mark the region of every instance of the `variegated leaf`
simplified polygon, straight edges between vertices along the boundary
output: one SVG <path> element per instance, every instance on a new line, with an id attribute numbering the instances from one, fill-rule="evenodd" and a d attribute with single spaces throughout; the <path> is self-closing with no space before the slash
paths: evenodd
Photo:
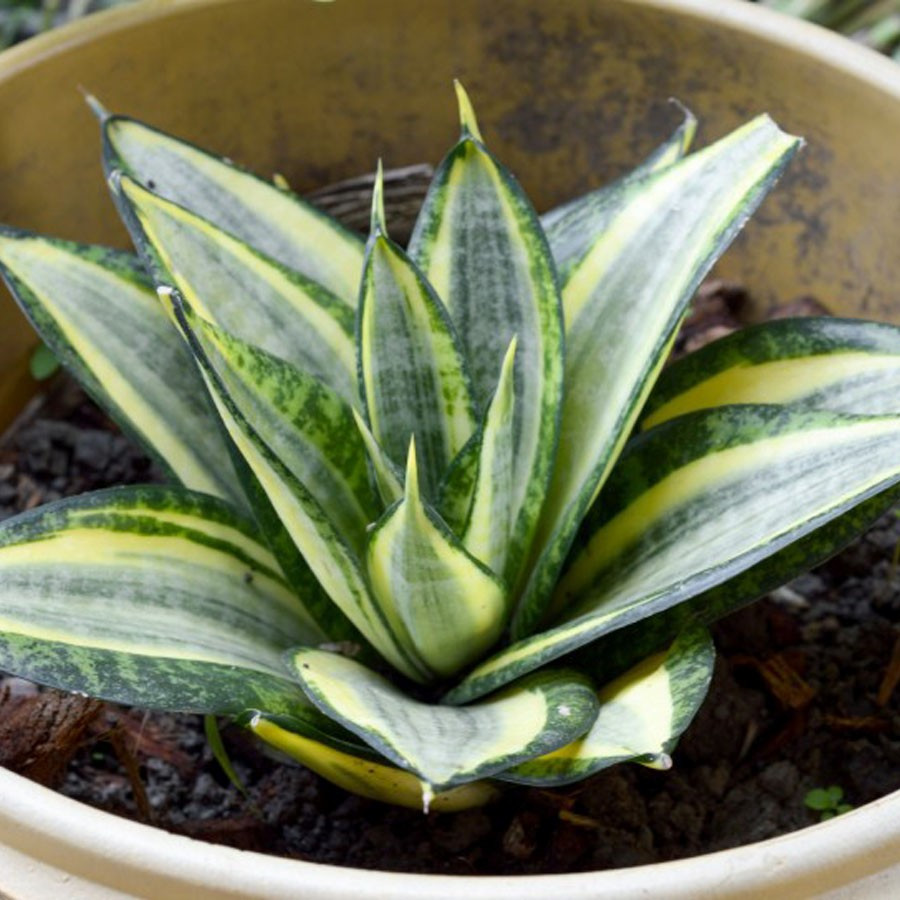
<path id="1" fill-rule="evenodd" d="M 478 658 L 497 640 L 505 625 L 507 608 L 506 588 L 489 569 L 471 555 L 421 497 L 414 440 L 410 445 L 403 500 L 389 510 L 371 533 L 367 555 L 368 571 L 373 590 L 395 633 L 407 634 L 414 650 L 436 676 L 450 676 Z"/>
<path id="2" fill-rule="evenodd" d="M 514 644 L 482 663 L 447 697 L 450 702 L 466 702 L 604 635 L 661 612 L 728 580 L 900 481 L 900 417 L 861 417 L 772 406 L 732 406 L 698 412 L 662 424 L 631 442 L 586 523 L 555 595 L 555 613 L 564 623 Z"/>
<path id="3" fill-rule="evenodd" d="M 175 286 L 198 313 L 223 329 L 282 358 L 322 380 L 351 404 L 357 401 L 353 311 L 319 285 L 277 263 L 193 213 L 159 197 L 126 176 L 113 180 L 113 187 L 134 240 L 160 284 Z"/>
<path id="4" fill-rule="evenodd" d="M 385 507 L 389 506 L 401 499 L 403 495 L 403 471 L 391 461 L 372 433 L 362 416 L 354 410 L 354 419 L 367 451 L 376 488 L 379 495 Z"/>
<path id="5" fill-rule="evenodd" d="M 775 403 L 853 413 L 874 415 L 900 412 L 900 327 L 872 322 L 815 317 L 802 319 L 777 320 L 743 329 L 682 358 L 663 372 L 641 413 L 643 429 L 685 413 L 729 403 Z"/>
<path id="6" fill-rule="evenodd" d="M 187 320 L 223 386 L 249 425 L 295 478 L 304 485 L 332 522 L 335 529 L 357 553 L 363 553 L 367 528 L 379 515 L 379 505 L 369 480 L 365 445 L 356 428 L 351 407 L 319 380 L 299 370 L 290 364 L 212 325 L 193 312 L 186 311 Z"/>
<path id="7" fill-rule="evenodd" d="M 673 164 L 683 157 L 692 142 L 697 126 L 696 117 L 684 109 L 684 122 L 658 147 L 634 169 L 613 183 L 585 194 L 542 215 L 541 220 L 562 282 L 582 259 L 620 211 L 636 184 Z"/>
<path id="8" fill-rule="evenodd" d="M 589 732 L 576 741 L 549 754 L 520 764 L 499 776 L 502 780 L 531 785 L 556 786 L 579 781 L 619 762 L 632 761 L 654 768 L 666 769 L 672 765 L 670 755 L 678 739 L 692 721 L 707 693 L 715 662 L 715 649 L 707 632 L 701 628 L 695 628 L 679 637 L 668 650 L 649 657 L 598 692 L 599 714 Z"/>
<path id="9" fill-rule="evenodd" d="M 427 793 L 493 775 L 526 759 L 548 753 L 587 732 L 597 715 L 597 701 L 591 685 L 572 672 L 547 671 L 531 676 L 481 704 L 460 708 L 432 705 L 412 700 L 387 680 L 349 659 L 319 650 L 301 649 L 289 655 L 292 668 L 311 701 L 323 712 L 340 723 L 394 763 L 418 775 L 428 786 Z"/>
<path id="10" fill-rule="evenodd" d="M 441 483 L 438 494 L 438 508 L 441 516 L 455 534 L 463 534 L 470 512 L 479 469 L 478 465 L 481 448 L 482 430 L 479 428 L 452 462 Z"/>
<path id="11" fill-rule="evenodd" d="M 255 430 L 235 402 L 192 328 L 189 319 L 190 314 L 177 294 L 172 294 L 173 311 L 194 353 L 218 412 L 231 438 L 281 522 L 330 599 L 383 657 L 410 678 L 422 680 L 428 677 L 418 662 L 410 658 L 396 640 L 371 596 L 362 571 L 360 558 L 336 529 L 328 513 L 299 479 L 295 477 Z M 325 610 L 317 610 L 320 619 L 327 614 Z"/>
<path id="12" fill-rule="evenodd" d="M 660 368 L 691 296 L 717 257 L 722 253 L 770 188 L 799 143 L 764 115 L 709 147 L 630 187 L 616 216 L 568 278 L 562 291 L 567 334 L 565 392 L 558 457 L 541 520 L 530 575 L 512 627 L 515 637 L 531 633 L 541 617 L 577 529 L 611 469 Z"/>
<path id="13" fill-rule="evenodd" d="M 484 781 L 472 781 L 432 795 L 427 785 L 410 772 L 380 760 L 368 749 L 368 753 L 355 748 L 338 748 L 306 736 L 303 727 L 286 727 L 283 717 L 258 715 L 249 720 L 248 727 L 259 738 L 335 784 L 355 794 L 395 805 L 435 812 L 453 812 L 483 805 L 497 798 L 498 788 Z"/>
<path id="14" fill-rule="evenodd" d="M 600 682 L 615 677 L 645 657 L 657 651 L 684 629 L 699 625 L 708 625 L 755 600 L 823 562 L 857 538 L 900 501 L 900 486 L 896 485 L 861 504 L 732 578 L 677 605 L 602 638 L 573 655 L 572 663 L 578 670 L 588 672 Z"/>
<path id="15" fill-rule="evenodd" d="M 53 503 L 0 524 L 0 667 L 39 682 L 109 700 L 147 707 L 227 714 L 260 707 L 273 712 L 290 712 L 307 705 L 285 671 L 280 655 L 293 644 L 322 641 L 323 636 L 300 601 L 284 583 L 269 550 L 261 542 L 254 526 L 221 501 L 177 487 L 116 488 Z"/>
<path id="16" fill-rule="evenodd" d="M 533 538 L 555 457 L 563 376 L 563 335 L 560 301 L 552 257 L 537 216 L 515 179 L 485 148 L 468 97 L 457 83 L 463 137 L 438 168 L 410 241 L 410 253 L 446 306 L 457 329 L 472 377 L 476 400 L 482 411 L 493 395 L 504 356 L 514 335 L 518 340 L 515 373 L 517 399 L 515 425 L 514 534 L 507 553 L 505 579 L 514 581 Z"/>
<path id="17" fill-rule="evenodd" d="M 135 257 L 110 249 L 35 236 L 5 228 L 0 235 L 0 269 L 14 296 L 47 345 L 105 410 L 186 487 L 228 499 L 240 506 L 246 503 L 235 477 L 227 446 L 190 354 L 157 301 L 156 294 Z"/>
<path id="18" fill-rule="evenodd" d="M 115 170 L 120 170 L 163 198 L 176 202 L 270 257 L 318 282 L 343 301 L 351 310 L 355 310 L 363 255 L 363 241 L 332 218 L 290 192 L 265 181 L 233 164 L 131 118 L 109 115 L 95 102 L 94 107 L 100 114 L 103 135 L 104 163 L 108 175 Z"/>
<path id="19" fill-rule="evenodd" d="M 510 345 L 502 367 L 497 390 L 488 408 L 480 433 L 477 472 L 472 488 L 472 499 L 462 535 L 462 543 L 470 553 L 494 572 L 501 575 L 506 571 L 506 560 L 515 524 L 514 510 L 512 506 L 514 471 L 514 424 L 515 402 L 514 364 L 516 352 L 516 338 Z"/>
<path id="20" fill-rule="evenodd" d="M 405 252 L 388 238 L 384 218 L 381 169 L 379 165 L 373 200 L 372 228 L 363 271 L 359 313 L 359 359 L 360 391 L 373 435 L 395 465 L 402 465 L 412 435 L 419 454 L 422 486 L 426 496 L 434 498 L 441 476 L 477 427 L 470 382 L 453 327 L 442 304 Z"/>

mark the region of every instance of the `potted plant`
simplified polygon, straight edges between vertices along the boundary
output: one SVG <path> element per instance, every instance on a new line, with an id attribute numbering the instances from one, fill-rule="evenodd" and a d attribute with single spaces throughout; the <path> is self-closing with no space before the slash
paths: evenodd
<path id="1" fill-rule="evenodd" d="M 208 4 L 187 4 L 183 9 L 174 11 L 171 17 L 167 21 L 167 17 L 163 16 L 160 20 L 164 26 L 176 24 L 181 29 L 190 25 L 192 21 L 199 27 L 200 17 L 200 11 L 207 9 Z M 624 4 L 621 6 L 623 23 L 627 23 L 630 16 L 632 24 L 638 23 L 644 25 L 649 21 L 653 21 L 653 18 L 647 18 L 652 11 L 640 4 Z M 710 27 L 708 22 L 704 22 L 703 18 L 696 15 L 692 16 L 688 13 L 685 19 L 687 33 L 690 34 L 690 26 L 693 25 L 702 34 L 704 28 Z M 127 33 L 129 24 L 134 20 L 122 16 L 114 21 L 121 24 L 121 30 L 115 35 L 121 39 L 123 33 Z M 233 4 L 225 4 L 219 11 L 227 14 L 234 14 L 237 7 Z M 469 117 L 467 127 L 470 133 L 477 135 L 477 128 L 474 123 L 474 120 Z M 728 6 L 722 6 L 722 13 L 727 20 L 729 15 L 735 15 L 733 9 Z M 585 8 L 580 7 L 573 7 L 572 14 L 577 17 L 579 15 L 586 14 Z M 75 865 L 72 874 L 80 874 L 87 869 L 80 863 Z M 440 884 L 435 888 L 439 891 L 446 889 L 453 890 L 451 883 L 445 885 Z M 339 19 L 331 19 L 328 24 L 337 25 L 343 24 L 343 20 Z M 183 320 L 182 324 L 186 329 L 190 330 L 192 323 L 188 320 Z M 305 12 L 312 16 L 317 16 L 321 14 L 318 10 L 314 13 L 310 13 L 308 8 Z M 109 27 L 115 31 L 112 18 L 108 18 Z M 661 15 L 665 20 L 665 12 L 661 13 L 657 11 L 653 15 Z M 119 879 L 120 875 L 111 875 L 110 877 L 114 879 Z M 415 889 L 413 886 L 413 881 L 409 881 L 410 889 Z M 788 205 L 785 212 L 790 213 L 790 208 Z M 168 878 L 168 874 L 164 874 L 160 877 Z M 123 882 L 117 880 L 116 884 L 122 884 Z M 464 124 L 467 122 L 466 117 L 464 114 Z M 754 34 L 754 38 L 758 41 L 758 37 Z M 521 890 L 519 889 L 518 895 L 521 896 Z M 625 884 L 620 879 L 619 884 Z M 514 119 L 510 119 L 509 122 L 514 122 Z M 820 216 L 825 214 L 820 211 Z M 54 229 L 59 233 L 59 228 Z M 279 168 L 283 169 L 286 167 L 280 166 Z M 802 197 L 802 186 L 800 193 Z M 614 15 L 612 12 L 607 15 Z M 729 9 L 733 10 L 730 14 Z M 396 890 L 396 887 L 390 890 Z M 268 892 L 268 889 L 262 892 Z M 810 235 L 806 235 L 807 239 Z"/>

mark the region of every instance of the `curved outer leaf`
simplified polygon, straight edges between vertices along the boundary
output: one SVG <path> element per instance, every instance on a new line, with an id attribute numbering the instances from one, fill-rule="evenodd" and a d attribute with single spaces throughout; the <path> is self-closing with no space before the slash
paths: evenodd
<path id="1" fill-rule="evenodd" d="M 495 390 L 498 374 L 512 337 L 519 338 L 515 372 L 517 400 L 515 431 L 515 529 L 503 577 L 513 583 L 533 538 L 555 456 L 562 390 L 564 345 L 560 301 L 553 262 L 542 230 L 529 201 L 509 172 L 489 154 L 482 142 L 468 98 L 457 83 L 462 123 L 462 138 L 440 165 L 422 208 L 410 244 L 410 254 L 444 302 L 457 329 L 473 381 L 476 401 L 483 411 Z"/>
<path id="2" fill-rule="evenodd" d="M 302 649 L 291 653 L 288 660 L 310 700 L 323 712 L 340 723 L 396 764 L 415 773 L 436 791 L 493 774 L 564 745 L 588 730 L 597 715 L 597 702 L 592 688 L 575 673 L 542 671 L 481 704 L 463 708 L 428 705 L 410 699 L 384 678 L 348 659 L 319 650 Z"/>
<path id="3" fill-rule="evenodd" d="M 505 571 L 507 555 L 515 523 L 512 505 L 514 473 L 514 422 L 515 400 L 514 365 L 516 350 L 516 339 L 514 338 L 505 357 L 497 390 L 486 413 L 480 433 L 477 473 L 472 486 L 472 499 L 461 542 L 471 554 L 494 572 L 502 575 Z"/>
<path id="4" fill-rule="evenodd" d="M 535 547 L 532 571 L 512 625 L 515 637 L 530 633 L 539 622 L 577 529 L 615 461 L 662 363 L 691 296 L 717 257 L 726 248 L 772 185 L 799 143 L 763 115 L 705 150 L 676 163 L 650 180 L 633 185 L 618 214 L 568 278 L 562 291 L 567 330 L 566 385 L 558 456 Z"/>
<path id="5" fill-rule="evenodd" d="M 165 199 L 176 202 L 274 259 L 316 281 L 342 300 L 351 309 L 355 309 L 363 255 L 363 242 L 358 236 L 346 230 L 335 220 L 290 192 L 280 189 L 227 161 L 130 118 L 106 115 L 101 112 L 105 169 L 108 175 L 115 170 L 121 170 Z"/>
<path id="6" fill-rule="evenodd" d="M 215 327 L 192 312 L 186 312 L 186 318 L 222 384 L 247 422 L 294 477 L 303 484 L 330 518 L 336 531 L 359 553 L 365 548 L 367 526 L 379 515 L 378 503 L 369 481 L 365 446 L 354 424 L 353 409 L 321 382 L 284 361 Z"/>
<path id="7" fill-rule="evenodd" d="M 463 703 L 615 630 L 665 610 L 731 578 L 900 481 L 900 417 L 854 417 L 831 413 L 798 411 L 775 406 L 733 406 L 699 412 L 665 423 L 632 441 L 584 528 L 557 592 L 557 608 L 569 621 L 515 644 L 483 662 L 445 700 Z"/>
<path id="8" fill-rule="evenodd" d="M 395 464 L 402 466 L 411 437 L 415 435 L 425 495 L 434 498 L 439 481 L 450 463 L 475 430 L 476 420 L 469 378 L 452 325 L 439 299 L 401 248 L 388 239 L 383 218 L 381 169 L 375 187 L 373 225 L 363 271 L 359 311 L 359 363 L 360 389 L 369 423 L 376 440 Z"/>
<path id="9" fill-rule="evenodd" d="M 118 702 L 210 713 L 233 713 L 252 706 L 287 713 L 306 703 L 287 677 L 279 654 L 296 642 L 319 642 L 323 637 L 296 596 L 285 585 L 268 550 L 260 542 L 254 526 L 227 505 L 208 496 L 170 487 L 116 488 L 53 503 L 4 522 L 0 528 L 0 666 L 33 680 Z"/>
<path id="10" fill-rule="evenodd" d="M 715 649 L 705 629 L 695 628 L 679 637 L 667 651 L 651 656 L 599 691 L 600 710 L 597 719 L 588 733 L 576 741 L 550 754 L 522 763 L 499 776 L 503 781 L 553 787 L 578 781 L 619 762 L 634 761 L 655 768 L 668 769 L 671 765 L 670 754 L 678 739 L 692 721 L 707 694 L 715 663 Z"/>
<path id="11" fill-rule="evenodd" d="M 684 121 L 668 138 L 634 169 L 612 183 L 576 198 L 542 215 L 541 224 L 545 231 L 561 279 L 564 283 L 567 276 L 582 259 L 620 211 L 637 183 L 670 166 L 683 157 L 690 145 L 696 131 L 697 119 L 683 107 Z"/>
<path id="12" fill-rule="evenodd" d="M 469 782 L 429 796 L 427 785 L 409 772 L 359 754 L 341 750 L 283 727 L 277 722 L 265 716 L 257 716 L 250 720 L 248 727 L 261 739 L 345 790 L 371 799 L 415 809 L 439 812 L 453 812 L 484 805 L 498 797 L 498 788 L 484 781 Z"/>
<path id="13" fill-rule="evenodd" d="M 194 309 L 209 321 L 321 378 L 349 403 L 357 402 L 353 313 L 333 295 L 314 282 L 287 269 L 194 214 L 147 191 L 128 177 L 114 177 L 112 183 L 124 220 L 159 284 L 177 287 Z"/>
<path id="14" fill-rule="evenodd" d="M 211 322 L 321 378 L 350 403 L 356 403 L 356 353 L 353 342 L 354 314 L 324 287 L 282 266 L 193 213 L 142 188 L 136 181 L 116 173 L 111 182 L 123 219 L 158 283 L 177 287 L 195 310 Z"/>
<path id="15" fill-rule="evenodd" d="M 0 234 L 0 269 L 14 296 L 47 345 L 100 404 L 186 487 L 232 500 L 239 506 L 246 503 L 235 477 L 228 450 L 189 351 L 159 305 L 156 294 L 134 256 L 100 247 L 76 244 L 5 229 Z"/>
<path id="16" fill-rule="evenodd" d="M 572 661 L 573 666 L 602 682 L 619 674 L 657 650 L 681 631 L 699 625 L 708 625 L 755 600 L 826 560 L 867 530 L 900 500 L 900 486 L 895 485 L 764 560 L 720 584 L 684 602 L 605 637 L 577 652 Z"/>
<path id="17" fill-rule="evenodd" d="M 414 440 L 410 445 L 406 474 L 404 498 L 387 513 L 371 534 L 367 554 L 368 570 L 373 590 L 395 633 L 407 634 L 416 653 L 437 676 L 450 676 L 475 660 L 496 642 L 505 625 L 507 608 L 505 587 L 493 573 L 471 555 L 423 501 L 420 495 Z"/>
<path id="18" fill-rule="evenodd" d="M 803 318 L 772 321 L 744 329 L 704 347 L 668 367 L 661 376 L 642 411 L 642 428 L 647 428 L 682 414 L 727 403 L 776 403 L 853 413 L 877 414 L 900 413 L 900 327 L 878 323 L 828 318 Z"/>
<path id="19" fill-rule="evenodd" d="M 249 423 L 228 391 L 191 327 L 187 312 L 177 295 L 172 295 L 174 313 L 186 336 L 204 375 L 208 389 L 229 435 L 275 511 L 328 597 L 384 658 L 410 678 L 423 681 L 428 677 L 417 661 L 409 658 L 385 622 L 383 614 L 373 601 L 361 569 L 359 557 L 335 528 L 328 514 L 306 486 L 294 476 Z M 329 610 L 318 608 L 313 612 L 318 622 L 328 621 Z"/>

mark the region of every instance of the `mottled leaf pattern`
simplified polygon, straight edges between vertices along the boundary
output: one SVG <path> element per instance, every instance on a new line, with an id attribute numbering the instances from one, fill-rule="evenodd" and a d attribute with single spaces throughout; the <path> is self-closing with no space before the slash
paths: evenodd
<path id="1" fill-rule="evenodd" d="M 331 218 L 293 194 L 197 147 L 128 117 L 107 115 L 101 110 L 105 168 L 108 174 L 119 169 L 162 197 L 175 202 L 264 253 L 317 282 L 355 309 L 363 254 L 363 241 Z"/>
<path id="2" fill-rule="evenodd" d="M 211 716 L 226 713 L 264 741 L 353 793 L 414 808 L 453 811 L 492 801 L 502 780 L 546 787 L 572 782 L 623 760 L 663 768 L 709 687 L 714 652 L 704 626 L 832 552 L 900 497 L 900 328 L 830 319 L 767 323 L 713 344 L 659 373 L 694 289 L 770 188 L 799 143 L 763 115 L 699 153 L 685 156 L 697 125 L 692 115 L 632 173 L 538 218 L 515 179 L 487 150 L 467 94 L 457 85 L 462 134 L 439 167 L 418 218 L 408 254 L 388 238 L 380 164 L 367 244 L 292 194 L 283 178 L 265 182 L 231 163 L 89 101 L 101 118 L 107 179 L 159 296 L 134 256 L 0 229 L 0 269 L 45 339 L 92 391 L 188 488 L 128 488 L 64 501 L 0 525 L 0 668 L 116 701 L 205 712 L 217 756 L 232 775 Z M 408 694 L 384 676 L 389 667 L 416 684 Z M 574 669 L 533 671 L 565 655 Z M 225 501 L 254 510 L 250 521 Z"/>
<path id="3" fill-rule="evenodd" d="M 440 480 L 448 466 L 475 430 L 476 422 L 470 382 L 454 330 L 443 305 L 401 248 L 388 238 L 383 217 L 381 173 L 379 169 L 374 200 L 373 224 L 363 272 L 359 316 L 359 358 L 360 388 L 372 434 L 394 464 L 402 466 L 411 437 L 415 438 L 419 460 L 422 486 L 426 496 L 434 498 Z"/>
<path id="4" fill-rule="evenodd" d="M 420 492 L 414 441 L 410 447 L 403 500 L 390 510 L 372 532 L 367 555 L 369 577 L 376 596 L 389 621 L 397 624 L 394 630 L 408 635 L 415 652 L 436 675 L 446 678 L 477 659 L 496 642 L 505 621 L 506 590 L 502 582 L 468 552 L 426 504 Z"/>
<path id="5" fill-rule="evenodd" d="M 728 580 L 900 481 L 900 417 L 860 417 L 771 406 L 733 406 L 698 412 L 653 428 L 630 444 L 584 526 L 555 595 L 554 616 L 563 623 L 511 645 L 477 667 L 448 696 L 454 702 L 466 702 L 610 632 L 656 614 Z"/>
<path id="6" fill-rule="evenodd" d="M 303 483 L 295 477 L 266 444 L 240 411 L 191 328 L 189 320 L 190 312 L 185 311 L 176 295 L 173 308 L 203 371 L 208 388 L 228 432 L 287 531 L 331 600 L 378 651 L 394 666 L 412 678 L 422 679 L 425 675 L 415 661 L 408 658 L 373 601 L 361 569 L 361 560 L 342 535 L 336 531 L 330 517 Z M 321 611 L 318 616 L 320 620 L 328 613 Z"/>
<path id="7" fill-rule="evenodd" d="M 494 392 L 501 366 L 512 338 L 518 338 L 515 377 L 517 396 L 515 423 L 514 535 L 508 550 L 504 575 L 513 582 L 533 539 L 555 457 L 563 375 L 563 334 L 559 292 L 550 251 L 534 210 L 512 175 L 488 152 L 482 140 L 469 99 L 457 83 L 462 125 L 462 138 L 439 167 L 420 214 L 410 245 L 410 254 L 444 302 L 457 329 L 472 377 L 476 401 L 483 411 Z"/>
<path id="8" fill-rule="evenodd" d="M 349 403 L 355 403 L 355 351 L 353 341 L 354 313 L 322 287 L 274 262 L 196 215 L 149 192 L 126 176 L 113 182 L 132 236 L 154 273 L 158 283 L 176 287 L 197 312 L 229 332 L 276 355 L 323 380 Z"/>
<path id="9" fill-rule="evenodd" d="M 869 415 L 900 413 L 900 328 L 880 323 L 815 317 L 793 320 L 777 320 L 749 327 L 692 353 L 665 370 L 653 390 L 641 415 L 643 429 L 691 411 L 732 403 L 772 403 Z"/>
<path id="10" fill-rule="evenodd" d="M 280 656 L 292 643 L 318 642 L 323 637 L 296 595 L 283 582 L 273 558 L 249 522 L 218 500 L 179 488 L 145 487 L 112 489 L 53 503 L 0 524 L 0 666 L 46 684 L 84 692 L 120 703 L 225 714 L 260 706 L 285 713 L 306 703 L 290 682 Z"/>
<path id="11" fill-rule="evenodd" d="M 245 504 L 216 416 L 209 403 L 191 356 L 159 305 L 154 289 L 134 256 L 102 247 L 76 244 L 4 228 L 0 236 L 0 270 L 16 299 L 46 343 L 104 409 L 186 487 L 232 500 L 239 505 Z"/>
<path id="12" fill-rule="evenodd" d="M 483 703 L 458 709 L 415 702 L 384 678 L 347 658 L 317 650 L 299 650 L 291 656 L 291 665 L 311 701 L 323 712 L 343 725 L 392 762 L 415 773 L 435 791 L 497 773 L 524 759 L 557 749 L 587 731 L 597 715 L 597 700 L 589 685 L 573 673 L 547 671 L 531 677 Z"/>
<path id="13" fill-rule="evenodd" d="M 564 283 L 572 269 L 579 263 L 633 195 L 635 186 L 681 159 L 687 151 L 694 137 L 697 123 L 695 117 L 685 109 L 683 122 L 670 137 L 629 173 L 616 181 L 572 200 L 542 215 L 541 220 L 561 279 Z"/>
<path id="14" fill-rule="evenodd" d="M 658 371 L 691 296 L 717 257 L 724 251 L 774 182 L 799 143 L 763 115 L 715 144 L 661 171 L 647 183 L 633 185 L 617 213 L 563 285 L 563 306 L 567 327 L 565 382 L 559 453 L 541 522 L 530 576 L 512 628 L 517 637 L 531 632 L 540 620 L 579 524 L 612 468 Z"/>
<path id="15" fill-rule="evenodd" d="M 578 781 L 619 762 L 635 761 L 653 768 L 667 769 L 671 766 L 670 754 L 678 739 L 691 722 L 705 697 L 712 677 L 715 658 L 714 646 L 704 629 L 694 628 L 679 637 L 667 651 L 649 657 L 598 692 L 599 714 L 589 732 L 576 741 L 549 754 L 524 762 L 504 772 L 501 779 L 522 784 L 556 786 Z"/>

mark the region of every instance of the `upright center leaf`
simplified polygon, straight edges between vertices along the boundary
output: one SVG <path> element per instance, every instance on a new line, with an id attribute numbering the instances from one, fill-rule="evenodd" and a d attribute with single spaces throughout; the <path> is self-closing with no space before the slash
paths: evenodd
<path id="1" fill-rule="evenodd" d="M 359 365 L 362 394 L 373 436 L 397 467 L 403 465 L 411 436 L 415 436 L 425 494 L 434 497 L 442 474 L 475 430 L 476 424 L 470 381 L 452 324 L 440 300 L 400 247 L 388 239 L 384 221 L 380 165 L 373 200 L 372 231 L 366 254 L 359 306 Z"/>
<path id="2" fill-rule="evenodd" d="M 444 302 L 459 333 L 480 409 L 484 410 L 494 392 L 506 352 L 514 336 L 517 340 L 515 375 L 514 470 L 512 508 L 515 525 L 503 575 L 512 582 L 533 537 L 554 460 L 563 381 L 563 333 L 561 307 L 554 265 L 546 239 L 532 206 L 513 177 L 485 148 L 468 97 L 457 83 L 463 136 L 440 165 L 425 201 L 410 244 L 410 253 Z"/>

